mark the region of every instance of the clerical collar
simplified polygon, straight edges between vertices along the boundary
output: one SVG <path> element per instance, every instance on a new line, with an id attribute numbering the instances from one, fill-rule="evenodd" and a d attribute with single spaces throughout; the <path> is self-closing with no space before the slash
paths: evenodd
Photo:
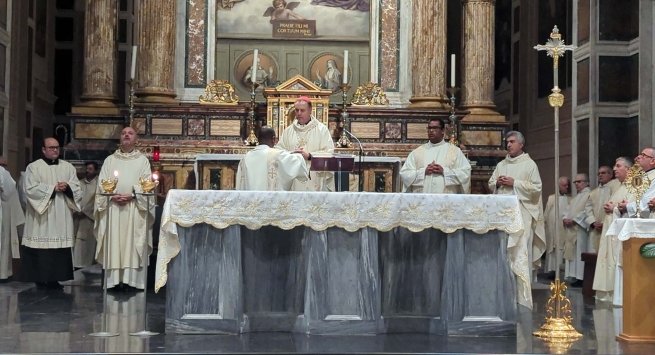
<path id="1" fill-rule="evenodd" d="M 59 159 L 58 158 L 53 160 L 44 158 L 41 159 L 48 165 L 58 165 L 59 161 Z"/>
<path id="2" fill-rule="evenodd" d="M 85 177 L 84 180 L 87 184 L 90 183 L 92 183 L 95 179 L 96 181 L 97 175 L 92 178 L 94 179 L 89 180 L 87 180 L 89 179 Z"/>
<path id="3" fill-rule="evenodd" d="M 440 146 L 444 144 L 445 144 L 445 140 L 441 139 L 443 140 L 437 143 L 428 142 L 427 144 L 431 147 L 435 147 Z"/>

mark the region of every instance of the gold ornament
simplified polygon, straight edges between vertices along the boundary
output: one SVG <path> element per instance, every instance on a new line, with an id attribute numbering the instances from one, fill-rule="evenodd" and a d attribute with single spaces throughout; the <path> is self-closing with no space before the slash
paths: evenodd
<path id="1" fill-rule="evenodd" d="M 368 82 L 363 84 L 357 88 L 355 93 L 353 96 L 351 104 L 353 105 L 374 106 L 385 106 L 389 105 L 389 101 L 386 96 L 383 90 L 378 84 L 372 82 Z"/>
<path id="2" fill-rule="evenodd" d="M 139 183 L 143 192 L 146 193 L 152 193 L 153 190 L 158 186 L 159 182 L 158 180 L 153 181 L 149 179 L 147 179 L 139 178 Z"/>
<path id="3" fill-rule="evenodd" d="M 107 180 L 103 179 L 101 181 L 101 187 L 104 193 L 109 194 L 113 194 L 116 188 L 118 182 L 118 178 L 114 177 L 113 179 L 111 178 Z"/>
<path id="4" fill-rule="evenodd" d="M 635 197 L 636 205 L 636 218 L 641 218 L 641 210 L 639 200 L 640 202 L 643 195 L 647 190 L 650 186 L 651 182 L 647 174 L 641 167 L 639 164 L 634 164 L 628 171 L 626 182 L 625 182 L 629 193 Z"/>
<path id="5" fill-rule="evenodd" d="M 583 336 L 571 325 L 572 320 L 571 313 L 571 303 L 564 294 L 568 287 L 557 278 L 550 286 L 551 295 L 546 304 L 547 313 L 551 316 L 544 317 L 546 322 L 538 331 L 532 333 L 536 336 L 548 339 L 569 339 L 570 342 Z"/>
<path id="6" fill-rule="evenodd" d="M 548 96 L 548 100 L 551 107 L 556 107 L 560 108 L 563 106 L 564 100 L 564 96 L 565 95 L 561 94 L 561 91 L 559 87 L 554 87 L 552 90 L 553 93 Z"/>
<path id="7" fill-rule="evenodd" d="M 206 94 L 199 97 L 199 102 L 202 104 L 225 105 L 237 105 L 239 98 L 235 93 L 234 88 L 229 82 L 225 80 L 220 79 L 218 80 L 213 80 L 207 85 L 205 90 Z"/>

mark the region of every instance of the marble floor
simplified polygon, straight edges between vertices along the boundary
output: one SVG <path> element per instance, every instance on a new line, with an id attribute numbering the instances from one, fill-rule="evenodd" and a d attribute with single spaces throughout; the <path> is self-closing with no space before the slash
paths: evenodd
<path id="1" fill-rule="evenodd" d="M 312 336 L 282 333 L 255 333 L 243 335 L 160 335 L 148 338 L 133 337 L 127 333 L 141 330 L 143 322 L 143 292 L 110 292 L 108 299 L 108 330 L 120 333 L 117 337 L 104 339 L 91 337 L 89 333 L 100 330 L 102 307 L 102 292 L 99 273 L 84 273 L 77 271 L 75 280 L 60 291 L 37 290 L 33 285 L 14 282 L 0 284 L 0 353 L 132 352 L 173 353 L 294 353 L 315 354 L 319 353 L 402 354 L 416 353 L 427 354 L 451 353 L 476 354 L 556 353 L 556 349 L 549 348 L 543 341 L 530 334 L 539 327 L 543 318 L 543 306 L 549 292 L 546 281 L 534 284 L 535 312 L 521 307 L 517 338 L 492 338 L 448 337 L 417 334 L 391 334 L 376 336 Z M 579 288 L 568 292 L 573 305 L 575 327 L 585 336 L 570 346 L 568 354 L 655 354 L 655 345 L 627 345 L 614 340 L 621 328 L 621 310 L 602 304 L 595 304 L 593 299 L 583 299 Z M 148 292 L 147 321 L 149 330 L 163 332 L 164 326 L 165 295 Z"/>

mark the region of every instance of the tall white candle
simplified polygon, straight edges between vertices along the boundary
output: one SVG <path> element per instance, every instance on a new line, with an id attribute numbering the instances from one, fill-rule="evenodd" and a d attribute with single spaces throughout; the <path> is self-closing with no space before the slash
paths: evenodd
<path id="1" fill-rule="evenodd" d="M 456 58 L 455 54 L 451 54 L 451 87 L 455 87 L 455 66 Z"/>
<path id="2" fill-rule="evenodd" d="M 131 79 L 135 79 L 136 68 L 137 50 L 137 46 L 133 46 L 132 51 L 131 71 L 130 77 Z"/>
<path id="3" fill-rule="evenodd" d="M 348 82 L 348 50 L 344 50 L 344 58 L 343 77 L 343 84 L 347 84 Z"/>
<path id="4" fill-rule="evenodd" d="M 258 51 L 256 48 L 254 51 L 253 60 L 253 64 L 251 74 L 251 82 L 255 83 L 256 81 L 256 76 L 258 65 Z"/>

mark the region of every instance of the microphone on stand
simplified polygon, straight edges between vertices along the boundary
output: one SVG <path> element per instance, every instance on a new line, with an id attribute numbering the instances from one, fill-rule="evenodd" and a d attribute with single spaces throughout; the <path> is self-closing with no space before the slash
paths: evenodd
<path id="1" fill-rule="evenodd" d="M 359 182 L 359 192 L 363 192 L 363 185 L 362 166 L 362 162 L 364 151 L 363 146 L 360 140 L 353 134 L 344 128 L 343 129 L 344 133 L 345 132 L 354 139 L 356 140 L 359 145 L 359 151 L 360 151 L 358 168 Z"/>

